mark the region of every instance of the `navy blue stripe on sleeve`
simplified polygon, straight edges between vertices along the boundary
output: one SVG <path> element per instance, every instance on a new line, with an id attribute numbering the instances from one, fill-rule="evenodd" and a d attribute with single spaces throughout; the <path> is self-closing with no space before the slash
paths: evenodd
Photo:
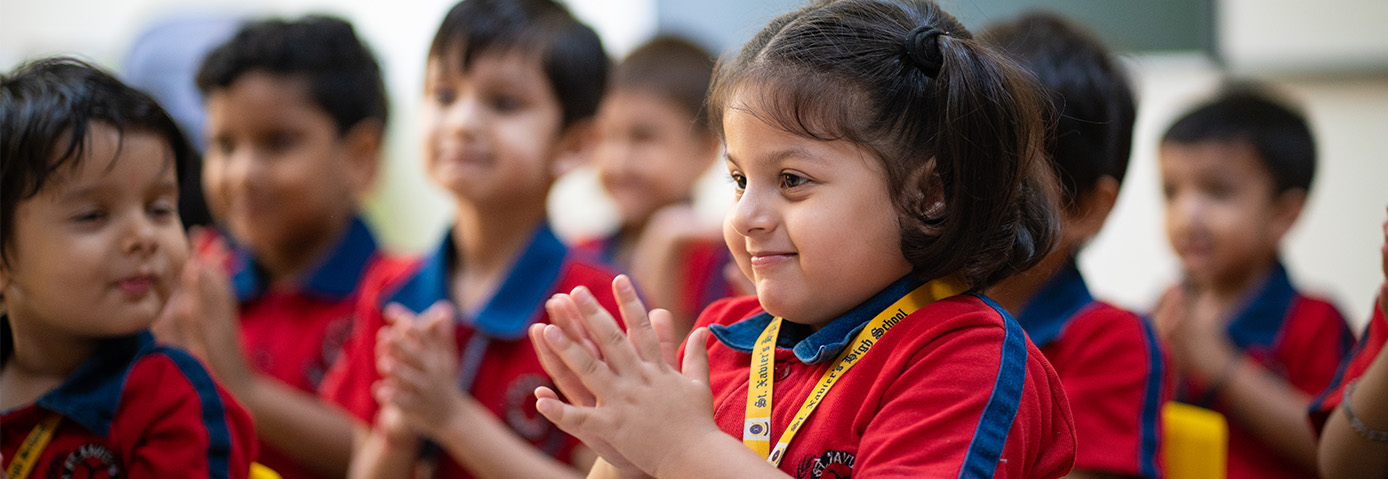
<path id="1" fill-rule="evenodd" d="M 229 466 L 232 447 L 229 427 L 226 416 L 226 410 L 214 381 L 198 361 L 183 351 L 161 347 L 158 351 L 173 361 L 195 389 L 202 407 L 202 420 L 208 434 L 208 479 L 226 479 L 230 477 Z"/>
<path id="2" fill-rule="evenodd" d="M 982 300 L 1002 316 L 1006 328 L 1002 347 L 998 374 L 991 394 L 972 439 L 959 475 L 960 479 L 976 479 L 989 478 L 993 476 L 1017 413 L 1025 382 L 1027 359 L 1026 337 L 1019 324 L 999 305 L 985 296 L 974 295 Z"/>
<path id="3" fill-rule="evenodd" d="M 1153 330 L 1146 321 L 1140 320 L 1149 354 L 1149 368 L 1139 426 L 1140 430 L 1139 456 L 1140 474 L 1145 477 L 1155 479 L 1159 477 L 1157 466 L 1157 456 L 1158 442 L 1157 431 L 1162 407 L 1161 394 L 1165 374 L 1161 352 Z"/>

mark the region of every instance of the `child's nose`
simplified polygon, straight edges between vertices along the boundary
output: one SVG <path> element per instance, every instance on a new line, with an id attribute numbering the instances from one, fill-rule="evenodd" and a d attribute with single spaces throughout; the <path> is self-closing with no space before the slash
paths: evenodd
<path id="1" fill-rule="evenodd" d="M 129 253 L 148 254 L 155 252 L 158 248 L 157 233 L 158 229 L 154 219 L 144 212 L 140 211 L 130 215 L 124 237 L 124 250 Z"/>
<path id="2" fill-rule="evenodd" d="M 729 222 L 738 233 L 743 236 L 749 236 L 774 229 L 775 221 L 771 198 L 767 194 L 748 188 L 734 204 L 729 211 Z"/>
<path id="3" fill-rule="evenodd" d="M 483 123 L 484 110 L 481 102 L 466 95 L 459 98 L 447 108 L 443 115 L 443 124 L 450 133 L 465 136 L 474 134 Z"/>

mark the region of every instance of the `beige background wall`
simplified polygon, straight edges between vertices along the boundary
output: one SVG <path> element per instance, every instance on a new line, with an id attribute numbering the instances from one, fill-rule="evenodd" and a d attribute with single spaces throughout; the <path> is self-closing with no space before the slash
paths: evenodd
<path id="1" fill-rule="evenodd" d="M 1366 320 L 1376 286 L 1383 280 L 1377 261 L 1388 191 L 1388 24 L 1388 4 L 1379 0 L 1335 0 L 1311 3 L 1292 0 L 1223 0 L 1218 2 L 1219 46 L 1227 63 L 1245 75 L 1268 77 L 1304 103 L 1320 143 L 1321 167 L 1303 219 L 1286 240 L 1285 258 L 1295 278 L 1309 290 L 1331 296 L 1358 325 Z M 417 250 L 431 244 L 447 220 L 451 206 L 424 178 L 416 159 L 414 118 L 427 43 L 451 0 L 384 2 L 369 0 L 127 0 L 113 3 L 93 0 L 0 0 L 0 68 L 8 70 L 27 58 L 59 53 L 75 53 L 119 71 L 124 53 L 140 30 L 160 17 L 210 9 L 236 15 L 335 13 L 350 19 L 373 46 L 386 71 L 393 106 L 386 174 L 368 208 L 373 223 L 382 229 L 386 240 L 397 249 Z M 1205 55 L 1177 52 L 1127 57 L 1139 87 L 1141 103 L 1132 166 L 1116 209 L 1106 228 L 1080 258 L 1097 295 L 1138 310 L 1149 308 L 1163 287 L 1176 279 L 1176 265 L 1162 231 L 1161 203 L 1154 154 L 1157 138 L 1175 116 L 1219 83 L 1221 72 Z M 656 17 L 654 0 L 570 0 L 573 9 L 599 31 L 614 58 L 619 56 L 655 32 Z M 552 201 L 561 233 L 572 236 L 601 231 L 613 220 L 587 170 L 562 181 Z M 699 205 L 714 224 L 727 200 L 727 184 L 717 172 L 707 179 Z"/>

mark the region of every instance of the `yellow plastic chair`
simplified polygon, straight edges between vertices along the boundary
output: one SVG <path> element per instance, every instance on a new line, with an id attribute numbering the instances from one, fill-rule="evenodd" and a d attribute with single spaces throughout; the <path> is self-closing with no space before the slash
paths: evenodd
<path id="1" fill-rule="evenodd" d="M 1227 470 L 1228 427 L 1225 417 L 1217 412 L 1191 405 L 1172 401 L 1165 404 L 1162 411 L 1165 479 L 1225 479 Z"/>
<path id="2" fill-rule="evenodd" d="M 272 469 L 257 462 L 251 464 L 251 467 L 249 473 L 249 479 L 281 479 L 280 475 Z"/>

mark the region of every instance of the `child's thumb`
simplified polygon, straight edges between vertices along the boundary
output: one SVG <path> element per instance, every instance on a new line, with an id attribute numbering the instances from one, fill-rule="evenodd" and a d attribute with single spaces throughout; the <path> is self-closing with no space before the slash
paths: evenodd
<path id="1" fill-rule="evenodd" d="M 703 385 L 709 385 L 709 370 L 707 353 L 708 329 L 702 327 L 692 331 L 686 342 L 685 353 L 681 370 L 684 376 Z"/>

